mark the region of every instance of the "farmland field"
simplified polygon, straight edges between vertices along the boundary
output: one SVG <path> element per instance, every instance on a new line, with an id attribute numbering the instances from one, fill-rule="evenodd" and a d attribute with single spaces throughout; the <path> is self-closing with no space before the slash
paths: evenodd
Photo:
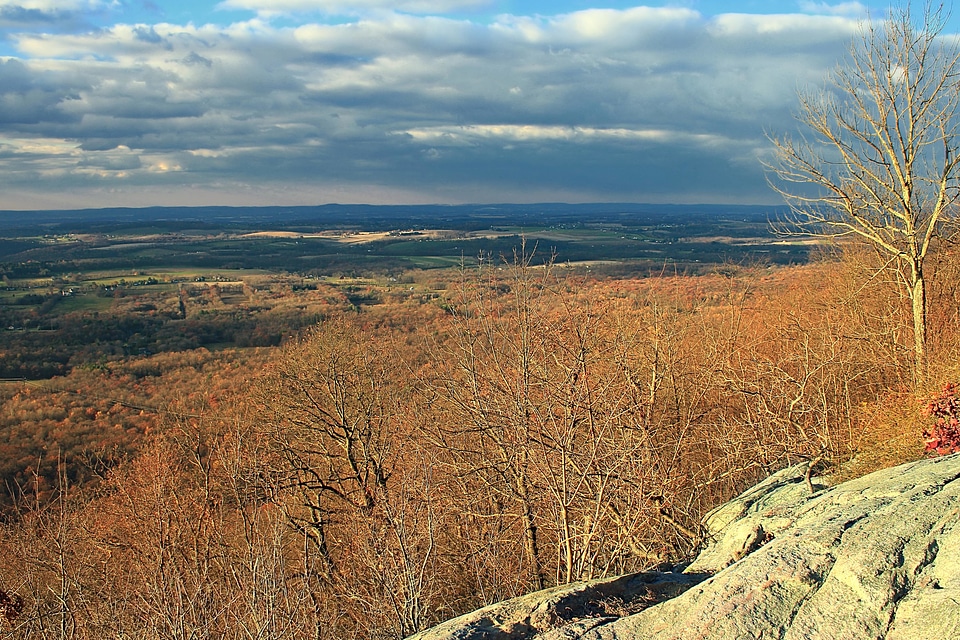
<path id="1" fill-rule="evenodd" d="M 435 302 L 452 277 L 443 271 L 482 261 L 509 261 L 521 245 L 534 254 L 534 262 L 547 260 L 598 277 L 633 277 L 664 273 L 699 274 L 746 264 L 771 266 L 804 262 L 810 247 L 802 242 L 786 242 L 770 233 L 769 221 L 777 211 L 758 207 L 657 207 L 650 205 L 504 205 L 493 207 L 357 207 L 100 210 L 81 212 L 0 212 L 0 328 L 0 377 L 45 378 L 66 373 L 81 364 L 116 358 L 197 348 L 273 346 L 336 309 L 369 307 L 385 301 Z"/>

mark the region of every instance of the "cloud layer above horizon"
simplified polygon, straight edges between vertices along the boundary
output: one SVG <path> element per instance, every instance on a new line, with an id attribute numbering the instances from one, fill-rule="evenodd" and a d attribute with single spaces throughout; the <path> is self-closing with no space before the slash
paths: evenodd
<path id="1" fill-rule="evenodd" d="M 0 209 L 177 204 L 306 204 L 326 202 L 527 202 L 540 201 L 773 202 L 757 159 L 767 147 L 764 130 L 790 130 L 798 87 L 816 84 L 839 59 L 867 9 L 860 3 L 797 2 L 795 14 L 702 13 L 693 6 L 584 9 L 555 15 L 494 13 L 497 3 L 477 0 L 223 0 L 218 9 L 249 14 L 226 24 L 201 21 L 110 22 L 118 0 L 0 0 L 0 29 L 11 55 L 0 58 L 0 187 L 6 195 Z"/>

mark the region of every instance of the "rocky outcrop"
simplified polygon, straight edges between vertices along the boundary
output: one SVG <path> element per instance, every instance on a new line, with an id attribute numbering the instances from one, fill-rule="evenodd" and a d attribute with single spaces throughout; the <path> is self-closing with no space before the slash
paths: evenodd
<path id="1" fill-rule="evenodd" d="M 708 515 L 704 524 L 710 535 L 708 544 L 683 572 L 651 572 L 559 587 L 491 606 L 414 636 L 418 640 L 572 640 L 780 638 L 790 640 L 805 638 L 914 640 L 960 638 L 960 454 L 906 464 L 828 488 L 807 481 L 802 467 L 783 470 Z"/>
<path id="2" fill-rule="evenodd" d="M 444 623 L 432 629 L 413 636 L 409 640 L 507 640 L 523 638 L 576 638 L 590 630 L 674 597 L 703 580 L 707 576 L 669 572 L 645 572 L 631 575 L 560 586 L 492 605 Z"/>

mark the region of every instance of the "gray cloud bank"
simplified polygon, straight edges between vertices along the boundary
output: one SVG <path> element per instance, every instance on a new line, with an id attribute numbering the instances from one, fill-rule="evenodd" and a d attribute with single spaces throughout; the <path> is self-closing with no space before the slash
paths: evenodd
<path id="1" fill-rule="evenodd" d="M 624 10 L 591 10 L 551 17 L 503 16 L 487 23 L 424 15 L 381 13 L 343 23 L 283 27 L 263 16 L 227 27 L 177 24 L 119 25 L 104 29 L 6 29 L 18 55 L 0 60 L 0 187 L 6 195 L 2 208 L 171 204 L 277 204 L 343 202 L 645 201 L 650 202 L 773 202 L 757 159 L 766 147 L 763 131 L 791 129 L 797 87 L 817 83 L 838 60 L 858 27 L 855 19 L 826 15 L 724 15 L 709 19 L 690 9 L 639 8 Z M 33 5 L 19 8 L 23 15 L 56 15 Z M 0 20 L 19 11 L 0 2 Z"/>

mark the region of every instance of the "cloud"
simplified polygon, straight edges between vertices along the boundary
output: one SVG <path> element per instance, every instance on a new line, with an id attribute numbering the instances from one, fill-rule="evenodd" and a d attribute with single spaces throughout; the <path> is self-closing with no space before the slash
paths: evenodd
<path id="1" fill-rule="evenodd" d="M 142 167 L 140 156 L 127 147 L 120 146 L 112 150 L 88 153 L 83 153 L 77 167 L 79 172 L 91 174 L 102 177 L 109 177 L 112 173 L 114 177 L 125 177 L 129 171 L 138 169 Z"/>
<path id="2" fill-rule="evenodd" d="M 504 143 L 555 141 L 586 145 L 600 142 L 621 141 L 676 145 L 682 142 L 708 147 L 718 147 L 736 142 L 723 136 L 665 129 L 646 129 L 571 127 L 527 125 L 468 125 L 464 126 L 445 126 L 421 129 L 413 129 L 397 133 L 408 136 L 417 141 L 431 144 L 470 145 L 479 139 L 498 140 Z"/>
<path id="3" fill-rule="evenodd" d="M 119 2 L 103 0 L 0 0 L 0 29 L 19 29 L 39 27 L 54 32 L 71 32 L 87 30 L 94 28 L 89 18 L 95 15 L 107 13 L 120 7 Z"/>
<path id="4" fill-rule="evenodd" d="M 118 189 L 158 191 L 158 185 L 206 195 L 219 189 L 233 202 L 248 184 L 265 189 L 352 201 L 381 197 L 443 201 L 526 199 L 684 200 L 772 200 L 755 157 L 764 144 L 763 130 L 790 127 L 797 86 L 818 81 L 837 60 L 857 26 L 856 19 L 821 15 L 750 16 L 730 14 L 709 18 L 689 9 L 637 7 L 620 11 L 595 9 L 554 16 L 501 16 L 488 22 L 390 12 L 338 24 L 311 23 L 285 27 L 260 17 L 230 25 L 130 24 L 72 33 L 24 30 L 14 37 L 19 57 L 0 62 L 0 188 L 14 194 L 39 184 L 76 193 L 116 182 Z M 431 10 L 467 8 L 468 2 L 431 3 Z M 259 9 L 277 9 L 282 4 L 261 2 Z"/>
<path id="5" fill-rule="evenodd" d="M 47 13 L 74 11 L 97 10 L 117 6 L 118 3 L 105 0 L 0 0 L 0 9 L 18 8 L 30 11 L 39 11 Z"/>
<path id="6" fill-rule="evenodd" d="M 624 10 L 592 9 L 552 17 L 502 16 L 496 28 L 531 43 L 563 43 L 569 46 L 581 45 L 617 48 L 640 46 L 644 48 L 667 46 L 671 49 L 684 46 L 704 22 L 702 16 L 696 11 L 680 8 L 654 8 L 642 6 Z"/>
<path id="7" fill-rule="evenodd" d="M 860 2 L 842 2 L 837 4 L 833 4 L 826 2 L 819 2 L 811 0 L 801 0 L 800 4 L 801 10 L 810 13 L 850 17 L 857 18 L 863 18 L 867 16 L 869 12 L 868 7 Z"/>
<path id="8" fill-rule="evenodd" d="M 333 15 L 359 15 L 382 12 L 400 12 L 418 14 L 444 14 L 462 11 L 470 11 L 489 6 L 494 3 L 490 0 L 225 0 L 217 6 L 221 9 L 247 10 L 267 15 L 279 13 L 321 13 Z"/>
<path id="9" fill-rule="evenodd" d="M 87 87 L 82 81 L 78 82 L 67 74 L 52 71 L 37 73 L 26 64 L 16 59 L 0 60 L 0 137 L 6 131 L 15 130 L 20 127 L 49 126 L 59 126 L 76 119 L 60 109 L 62 102 L 77 91 Z"/>

